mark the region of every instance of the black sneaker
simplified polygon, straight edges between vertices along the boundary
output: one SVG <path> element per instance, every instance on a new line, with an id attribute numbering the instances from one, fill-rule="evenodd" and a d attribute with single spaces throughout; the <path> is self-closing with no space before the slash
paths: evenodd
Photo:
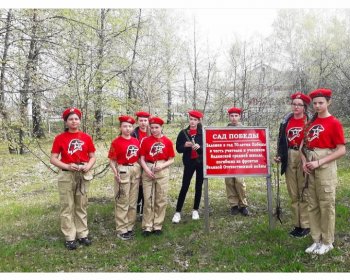
<path id="1" fill-rule="evenodd" d="M 162 230 L 154 230 L 154 232 L 153 233 L 158 236 L 162 235 L 163 234 Z"/>
<path id="2" fill-rule="evenodd" d="M 87 238 L 89 237 L 85 237 L 83 238 L 79 238 L 78 240 L 79 244 L 87 246 L 90 246 L 92 243 L 93 242 L 89 239 Z"/>
<path id="3" fill-rule="evenodd" d="M 299 227 L 294 227 L 294 229 L 290 232 L 289 233 L 291 236 L 296 237 L 297 237 L 299 233 L 301 230 L 301 228 Z"/>
<path id="4" fill-rule="evenodd" d="M 65 243 L 64 243 L 66 248 L 69 250 L 73 250 L 77 249 L 77 244 L 75 240 L 71 241 L 65 241 Z"/>
<path id="5" fill-rule="evenodd" d="M 310 228 L 300 228 L 300 231 L 297 233 L 295 237 L 302 238 L 307 236 L 310 232 Z"/>
<path id="6" fill-rule="evenodd" d="M 133 238 L 134 236 L 135 238 L 135 231 L 132 230 L 127 232 L 129 234 L 127 235 L 131 235 L 129 236 Z"/>
<path id="7" fill-rule="evenodd" d="M 238 215 L 239 214 L 239 210 L 238 206 L 235 206 L 231 207 L 230 211 L 231 215 Z"/>
<path id="8" fill-rule="evenodd" d="M 128 233 L 128 232 L 124 233 L 117 234 L 117 237 L 122 240 L 127 241 L 125 240 L 130 240 L 131 238 L 131 237 Z"/>
<path id="9" fill-rule="evenodd" d="M 249 216 L 250 214 L 247 208 L 248 207 L 243 207 L 239 209 L 239 212 L 244 216 Z"/>
<path id="10" fill-rule="evenodd" d="M 143 231 L 142 233 L 143 237 L 147 237 L 151 235 L 151 232 L 149 231 Z"/>

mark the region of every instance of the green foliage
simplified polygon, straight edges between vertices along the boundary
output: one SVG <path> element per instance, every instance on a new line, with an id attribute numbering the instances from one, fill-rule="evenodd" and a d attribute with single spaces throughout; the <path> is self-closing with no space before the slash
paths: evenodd
<path id="1" fill-rule="evenodd" d="M 337 193 L 337 208 L 335 249 L 325 256 L 311 256 L 303 252 L 311 243 L 311 238 L 293 239 L 287 234 L 292 227 L 289 205 L 290 201 L 282 177 L 281 188 L 283 215 L 283 224 L 276 223 L 276 229 L 269 231 L 267 209 L 265 178 L 246 178 L 248 189 L 248 198 L 252 215 L 248 217 L 230 215 L 228 207 L 223 179 L 209 179 L 210 217 L 210 234 L 204 232 L 203 204 L 200 210 L 201 217 L 200 221 L 191 221 L 191 210 L 194 197 L 194 186 L 192 181 L 184 206 L 181 223 L 176 225 L 171 223 L 182 178 L 181 155 L 176 156 L 177 164 L 172 167 L 167 212 L 162 237 L 152 236 L 145 238 L 141 236 L 141 223 L 137 222 L 135 239 L 128 242 L 119 240 L 115 233 L 113 189 L 113 177 L 110 171 L 92 181 L 89 192 L 88 218 L 90 234 L 94 242 L 91 247 L 80 247 L 75 251 L 67 251 L 63 245 L 64 240 L 59 228 L 59 208 L 56 175 L 48 171 L 45 166 L 30 154 L 22 156 L 8 154 L 3 143 L 0 147 L 1 184 L 0 195 L 0 259 L 0 272 L 58 272 L 62 271 L 81 272 L 247 272 L 347 272 L 349 267 L 349 254 L 350 250 L 348 229 L 349 205 L 348 198 L 350 194 L 347 187 L 350 182 L 348 158 L 340 159 L 339 178 L 339 185 Z M 98 166 L 105 161 L 109 143 L 98 143 Z M 51 143 L 51 139 L 42 143 L 44 150 L 49 153 Z M 168 134 L 173 140 L 178 128 L 166 129 Z"/>

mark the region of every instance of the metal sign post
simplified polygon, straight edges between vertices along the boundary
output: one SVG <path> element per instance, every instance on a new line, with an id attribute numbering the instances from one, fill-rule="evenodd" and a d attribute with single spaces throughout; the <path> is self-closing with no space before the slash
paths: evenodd
<path id="1" fill-rule="evenodd" d="M 209 233 L 209 200 L 208 183 L 208 179 L 206 178 L 204 178 L 204 195 L 205 213 L 205 232 L 208 233 Z"/>
<path id="2" fill-rule="evenodd" d="M 275 228 L 275 221 L 273 218 L 273 204 L 272 193 L 271 178 L 271 174 L 270 174 L 266 177 L 267 189 L 267 197 L 268 205 L 269 223 L 269 230 L 271 230 Z"/>
<path id="3" fill-rule="evenodd" d="M 274 225 L 272 207 L 272 200 L 271 177 L 269 159 L 268 129 L 265 127 L 203 127 L 204 131 L 203 136 L 203 163 L 205 206 L 205 232 L 209 233 L 209 211 L 208 178 L 242 177 L 255 176 L 266 177 L 267 187 L 267 194 L 269 218 L 269 229 L 273 229 Z"/>

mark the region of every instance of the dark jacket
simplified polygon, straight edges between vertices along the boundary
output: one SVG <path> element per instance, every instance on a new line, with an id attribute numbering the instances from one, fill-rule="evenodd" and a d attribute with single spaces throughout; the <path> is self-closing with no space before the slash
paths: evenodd
<path id="1" fill-rule="evenodd" d="M 286 132 L 286 128 L 290 119 L 293 115 L 292 111 L 286 115 L 284 117 L 280 125 L 279 132 L 279 136 L 277 142 L 277 154 L 281 159 L 281 175 L 283 175 L 286 171 L 288 163 L 288 142 Z M 307 122 L 310 118 L 310 115 L 306 112 L 306 116 Z"/>
<path id="2" fill-rule="evenodd" d="M 293 115 L 292 111 L 286 115 L 284 117 L 281 123 L 280 122 L 279 134 L 277 142 L 277 156 L 279 156 L 281 160 L 281 175 L 282 175 L 286 172 L 288 161 L 288 144 L 286 132 L 286 128 L 290 119 Z"/>
<path id="3" fill-rule="evenodd" d="M 189 126 L 185 129 L 181 130 L 179 134 L 178 135 L 176 142 L 176 149 L 178 153 L 183 153 L 183 155 L 182 160 L 184 165 L 193 164 L 192 160 L 191 159 L 191 154 L 192 148 L 190 147 L 186 147 L 184 146 L 186 141 L 191 141 L 191 137 L 189 133 L 190 126 L 189 128 Z M 197 129 L 197 133 L 194 138 L 195 143 L 196 143 L 200 145 L 200 147 L 197 151 L 198 155 L 197 162 L 198 160 L 201 164 L 203 161 L 203 141 L 202 126 L 198 123 Z"/>
<path id="4" fill-rule="evenodd" d="M 137 126 L 131 134 L 131 136 L 139 140 L 139 129 L 141 128 L 138 127 Z"/>
<path id="5" fill-rule="evenodd" d="M 138 125 L 133 131 L 131 134 L 131 136 L 139 140 L 140 140 L 139 133 L 139 131 L 140 129 Z M 147 136 L 150 136 L 150 133 L 148 128 L 147 131 Z"/>

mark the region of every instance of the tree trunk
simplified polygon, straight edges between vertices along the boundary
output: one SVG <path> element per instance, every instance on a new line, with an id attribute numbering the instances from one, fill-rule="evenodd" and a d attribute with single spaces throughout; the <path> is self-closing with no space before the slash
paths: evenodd
<path id="1" fill-rule="evenodd" d="M 105 37 L 105 25 L 106 15 L 107 11 L 105 9 L 101 9 L 100 21 L 99 39 L 98 60 L 96 78 L 96 87 L 95 94 L 96 92 L 95 113 L 95 119 L 96 139 L 98 140 L 102 140 L 102 133 L 101 129 L 103 125 L 102 101 L 103 86 L 102 75 L 102 66 L 104 57 Z"/>
<path id="2" fill-rule="evenodd" d="M 21 126 L 19 130 L 19 144 L 20 154 L 23 154 L 27 151 L 24 144 L 24 140 L 28 125 L 27 124 L 28 116 L 27 118 L 28 112 L 28 107 L 29 89 L 31 80 L 31 76 L 36 70 L 35 65 L 35 61 L 38 55 L 36 45 L 37 44 L 35 36 L 36 30 L 36 24 L 35 24 L 37 16 L 37 11 L 35 8 L 33 11 L 33 16 L 32 20 L 33 22 L 32 31 L 32 35 L 30 41 L 29 50 L 27 58 L 27 61 L 25 69 L 23 82 L 22 86 L 20 90 L 20 116 Z"/>
<path id="3" fill-rule="evenodd" d="M 196 109 L 197 105 L 197 70 L 197 55 L 196 40 L 196 36 L 195 21 L 194 23 L 194 35 L 193 33 L 194 39 L 194 65 L 193 82 L 193 109 Z"/>
<path id="4" fill-rule="evenodd" d="M 33 136 L 36 138 L 44 138 L 45 136 L 44 130 L 43 128 L 43 124 L 41 112 L 41 95 L 35 90 L 33 90 L 32 99 L 32 112 L 33 132 Z"/>
<path id="5" fill-rule="evenodd" d="M 170 84 L 168 82 L 167 91 L 167 124 L 170 124 L 172 120 L 172 112 L 171 108 L 172 104 L 172 93 L 170 88 Z"/>
<path id="6" fill-rule="evenodd" d="M 9 46 L 9 40 L 11 21 L 12 14 L 11 9 L 10 9 L 7 14 L 4 42 L 2 59 L 1 63 L 0 76 L 0 113 L 2 116 L 4 121 L 5 127 L 7 122 L 8 116 L 6 111 L 5 100 L 5 94 L 4 90 L 5 86 L 5 77 L 6 67 L 7 57 Z"/>
<path id="7" fill-rule="evenodd" d="M 2 129 L 4 132 L 4 136 L 8 143 L 9 153 L 18 153 L 17 150 L 12 147 L 11 142 L 11 137 L 9 137 L 9 126 L 8 128 L 9 123 L 8 116 L 6 108 L 5 99 L 5 78 L 7 59 L 9 47 L 10 46 L 9 42 L 10 30 L 11 24 L 12 10 L 10 9 L 7 14 L 6 24 L 5 28 L 5 32 L 3 50 L 0 73 L 0 113 L 3 119 L 2 124 Z"/>
<path id="8" fill-rule="evenodd" d="M 187 96 L 187 90 L 186 77 L 186 73 L 184 73 L 184 104 L 187 104 L 188 99 Z"/>
<path id="9" fill-rule="evenodd" d="M 136 35 L 134 43 L 132 59 L 129 67 L 128 82 L 127 81 L 128 87 L 128 92 L 127 94 L 128 104 L 132 104 L 133 103 L 132 99 L 135 98 L 135 92 L 133 84 L 133 67 L 135 63 L 136 59 L 137 48 L 139 37 L 139 33 L 141 25 L 141 21 L 142 9 L 139 9 L 138 22 L 137 26 Z M 127 114 L 130 114 L 130 106 L 127 106 Z"/>
<path id="10" fill-rule="evenodd" d="M 209 60 L 208 67 L 207 76 L 206 91 L 205 100 L 204 104 L 203 113 L 205 113 L 206 107 L 208 102 L 210 90 L 210 75 L 212 67 L 210 63 L 210 62 Z"/>
<path id="11" fill-rule="evenodd" d="M 32 52 L 31 50 L 32 55 L 28 58 L 31 62 L 31 73 L 29 73 L 29 84 L 31 84 L 32 92 L 32 121 L 33 125 L 32 129 L 32 133 L 35 138 L 41 138 L 45 137 L 41 113 L 41 103 L 42 97 L 40 92 L 38 92 L 38 88 L 39 88 L 38 84 L 37 71 L 39 55 L 39 49 L 37 35 L 38 23 L 37 19 L 38 13 L 37 15 L 37 10 L 33 10 L 33 14 L 31 32 L 31 44 Z"/>

